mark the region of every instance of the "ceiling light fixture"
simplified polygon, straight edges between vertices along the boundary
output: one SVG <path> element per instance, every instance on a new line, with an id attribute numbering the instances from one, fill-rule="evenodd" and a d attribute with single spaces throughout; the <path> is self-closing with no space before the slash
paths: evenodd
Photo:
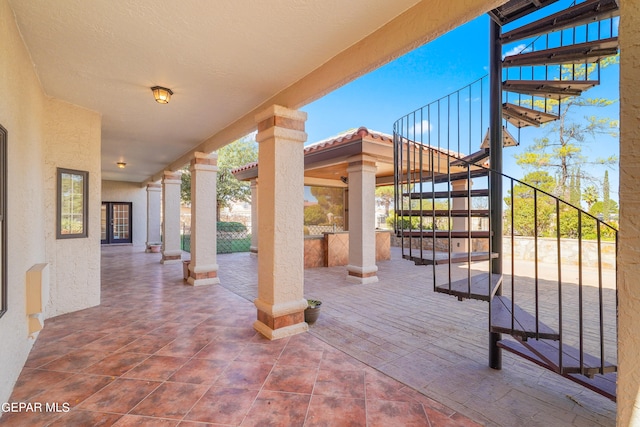
<path id="1" fill-rule="evenodd" d="M 151 88 L 155 99 L 157 103 L 166 104 L 169 102 L 170 98 L 173 93 L 171 89 L 166 88 L 158 86 L 155 86 Z"/>
<path id="2" fill-rule="evenodd" d="M 120 161 L 116 163 L 118 167 L 118 168 L 123 169 L 126 167 L 126 163 L 121 161 Z"/>

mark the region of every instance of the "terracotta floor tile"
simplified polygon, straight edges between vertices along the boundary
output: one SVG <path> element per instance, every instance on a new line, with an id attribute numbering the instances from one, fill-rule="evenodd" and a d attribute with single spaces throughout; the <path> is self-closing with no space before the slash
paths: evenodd
<path id="1" fill-rule="evenodd" d="M 14 390 L 13 399 L 70 404 L 69 413 L 5 414 L 0 425 L 33 427 L 42 425 L 61 426 L 100 426 L 119 425 L 205 427 L 237 425 L 265 425 L 354 426 L 397 425 L 423 425 L 428 416 L 433 426 L 478 426 L 474 422 L 453 410 L 382 374 L 314 336 L 313 331 L 270 342 L 251 327 L 256 317 L 253 295 L 242 298 L 222 286 L 234 281 L 256 286 L 257 261 L 241 253 L 221 256 L 221 286 L 194 287 L 183 284 L 181 265 L 161 265 L 160 258 L 125 247 L 103 248 L 102 305 L 48 319 L 37 340 Z M 362 347 L 362 335 L 348 335 L 353 328 L 334 317 L 332 327 L 345 329 L 342 337 L 373 357 L 380 348 L 375 345 L 376 336 L 369 337 Z M 343 271 L 327 269 L 319 279 L 326 286 L 340 286 L 332 274 L 343 278 Z M 322 320 L 329 321 L 332 315 L 327 311 Z M 135 287 L 129 280 L 136 276 Z"/>
<path id="2" fill-rule="evenodd" d="M 100 391 L 92 396 L 80 405 L 80 408 L 85 410 L 126 414 L 135 406 L 161 384 L 156 382 L 128 379 L 121 379 L 116 380 Z"/>
<path id="3" fill-rule="evenodd" d="M 145 354 L 123 352 L 112 354 L 99 362 L 85 369 L 84 372 L 91 374 L 111 376 L 119 376 L 125 373 L 148 358 L 149 356 Z"/>
<path id="4" fill-rule="evenodd" d="M 89 426 L 94 427 L 109 427 L 116 423 L 122 416 L 121 414 L 114 414 L 77 410 L 72 411 L 63 415 L 47 427 Z"/>
<path id="5" fill-rule="evenodd" d="M 353 399 L 314 395 L 311 399 L 309 410 L 305 424 L 305 427 L 323 426 L 366 427 L 366 408 L 364 399 Z M 399 426 L 401 424 L 390 424 Z"/>
<path id="6" fill-rule="evenodd" d="M 206 339 L 195 337 L 196 338 L 188 337 L 180 337 L 168 344 L 156 353 L 158 355 L 180 357 L 192 357 L 205 347 L 210 342 Z"/>
<path id="7" fill-rule="evenodd" d="M 114 427 L 176 427 L 179 421 L 173 420 L 139 416 L 133 415 L 125 415 L 117 421 L 114 425 Z"/>
<path id="8" fill-rule="evenodd" d="M 82 349 L 76 350 L 41 367 L 47 370 L 51 370 L 71 372 L 79 372 L 103 359 L 108 355 L 104 352 L 90 349 L 86 349 Z"/>
<path id="9" fill-rule="evenodd" d="M 139 338 L 128 344 L 120 349 L 119 351 L 131 352 L 136 353 L 153 354 L 155 353 L 173 341 L 175 339 L 172 337 L 160 337 L 151 335 L 147 335 Z"/>
<path id="10" fill-rule="evenodd" d="M 314 389 L 314 384 L 316 380 L 317 370 L 313 368 L 309 368 L 286 365 L 275 365 L 264 384 L 264 389 L 273 391 L 288 392 L 306 394 L 311 394 Z"/>
<path id="11" fill-rule="evenodd" d="M 214 384 L 229 365 L 229 362 L 217 360 L 197 359 L 191 359 L 173 374 L 168 381 L 199 384 Z"/>
<path id="12" fill-rule="evenodd" d="M 306 394 L 300 394 L 284 393 L 262 390 L 258 396 L 241 425 L 244 426 L 285 426 L 290 427 L 303 426 L 309 406 L 311 396 Z"/>
<path id="13" fill-rule="evenodd" d="M 283 352 L 283 348 L 279 346 L 271 346 L 263 344 L 248 343 L 235 359 L 239 361 L 262 363 L 275 363 Z"/>
<path id="14" fill-rule="evenodd" d="M 138 365 L 122 375 L 125 378 L 129 378 L 156 381 L 163 381 L 167 379 L 185 364 L 190 359 L 167 356 L 158 356 L 152 355 Z"/>
<path id="15" fill-rule="evenodd" d="M 247 345 L 246 343 L 238 342 L 229 342 L 214 340 L 208 344 L 194 356 L 194 358 L 214 360 L 221 360 L 229 362 L 235 360 Z"/>
<path id="16" fill-rule="evenodd" d="M 283 351 L 278 361 L 279 364 L 284 364 L 296 366 L 302 366 L 316 368 L 318 367 L 323 357 L 324 350 L 311 350 L 304 348 L 289 347 L 288 345 Z"/>
<path id="17" fill-rule="evenodd" d="M 373 400 L 367 399 L 367 427 L 374 427 L 403 426 L 409 427 L 430 426 L 427 416 L 422 406 L 418 403 L 401 402 L 395 401 Z"/>
<path id="18" fill-rule="evenodd" d="M 182 419 L 209 388 L 209 385 L 204 385 L 180 383 L 163 383 L 141 402 L 131 410 L 131 414 L 156 417 Z"/>
<path id="19" fill-rule="evenodd" d="M 260 389 L 272 369 L 272 364 L 264 364 L 248 362 L 237 362 L 231 362 L 215 383 L 217 387 L 247 388 L 250 389 Z"/>
<path id="20" fill-rule="evenodd" d="M 14 402 L 26 401 L 35 395 L 74 375 L 75 374 L 69 373 L 25 368 L 21 373 L 10 397 L 9 401 Z"/>
<path id="21" fill-rule="evenodd" d="M 341 370 L 335 371 L 319 369 L 317 378 L 313 394 L 318 395 L 337 397 L 343 397 L 357 399 L 365 399 L 365 375 L 363 371 L 343 371 Z"/>
<path id="22" fill-rule="evenodd" d="M 186 420 L 204 422 L 236 425 L 240 424 L 251 407 L 255 400 L 258 394 L 258 390 L 252 390 L 232 388 L 224 388 L 212 387 L 198 402 L 184 418 Z"/>
<path id="23" fill-rule="evenodd" d="M 48 388 L 37 396 L 38 401 L 51 402 L 68 403 L 73 410 L 76 407 L 85 400 L 111 383 L 114 379 L 110 377 L 82 374 L 77 374 Z"/>
<path id="24" fill-rule="evenodd" d="M 103 352 L 113 352 L 136 340 L 138 336 L 131 334 L 110 334 L 98 340 L 94 341 L 87 345 L 82 348 L 93 350 L 97 350 Z M 117 328 L 121 330 L 124 328 Z"/>

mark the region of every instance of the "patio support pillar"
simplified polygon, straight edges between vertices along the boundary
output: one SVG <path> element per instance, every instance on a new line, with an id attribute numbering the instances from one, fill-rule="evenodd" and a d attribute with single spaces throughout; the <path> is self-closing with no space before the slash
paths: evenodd
<path id="1" fill-rule="evenodd" d="M 193 286 L 217 284 L 220 282 L 217 276 L 218 267 L 217 260 L 217 222 L 216 213 L 217 202 L 216 198 L 217 160 L 217 154 L 213 153 L 209 155 L 197 151 L 190 164 L 191 178 L 191 261 L 189 265 L 189 274 L 188 283 Z"/>
<path id="2" fill-rule="evenodd" d="M 258 220 L 259 222 L 258 213 L 258 179 L 252 179 L 250 184 L 251 194 L 251 235 L 250 256 L 257 256 L 258 252 Z"/>
<path id="3" fill-rule="evenodd" d="M 451 252 L 468 252 L 470 247 L 468 238 L 453 238 L 451 242 L 452 245 Z M 468 231 L 469 229 L 468 217 L 454 217 L 452 220 L 452 230 L 459 231 Z M 453 198 L 452 205 L 453 210 L 468 210 L 468 198 L 462 197 L 456 197 L 458 198 Z M 468 182 L 465 178 L 465 180 L 452 181 L 452 191 L 467 190 L 469 189 Z"/>
<path id="4" fill-rule="evenodd" d="M 376 260 L 375 200 L 376 176 L 377 167 L 374 159 L 364 155 L 349 159 L 348 173 L 349 239 L 349 259 L 347 280 L 356 283 L 373 283 L 378 282 Z"/>
<path id="5" fill-rule="evenodd" d="M 304 294 L 304 251 L 303 228 L 304 178 L 304 155 L 303 144 L 306 140 L 305 125 L 306 113 L 274 105 L 255 116 L 258 130 L 256 139 L 259 144 L 259 169 L 260 195 L 258 201 L 258 210 L 261 216 L 258 232 L 258 297 L 255 301 L 258 316 L 253 328 L 269 339 L 277 339 L 308 331 L 308 326 L 303 319 L 307 303 Z"/>
<path id="6" fill-rule="evenodd" d="M 162 180 L 162 208 L 163 212 L 162 231 L 163 242 L 162 249 L 162 258 L 161 262 L 165 264 L 181 262 L 180 231 L 180 198 L 181 172 L 165 171 Z"/>
<path id="7" fill-rule="evenodd" d="M 147 237 L 146 242 L 147 252 L 150 251 L 149 247 L 153 244 L 161 244 L 161 202 L 162 186 L 158 183 L 147 184 Z"/>

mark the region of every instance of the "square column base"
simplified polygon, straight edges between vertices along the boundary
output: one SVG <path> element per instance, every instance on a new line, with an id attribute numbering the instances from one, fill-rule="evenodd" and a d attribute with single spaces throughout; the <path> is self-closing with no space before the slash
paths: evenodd
<path id="1" fill-rule="evenodd" d="M 182 262 L 181 257 L 181 253 L 177 254 L 165 253 L 163 253 L 161 261 L 162 264 L 169 264 L 178 263 Z"/>
<path id="2" fill-rule="evenodd" d="M 308 331 L 308 324 L 305 322 L 299 323 L 274 330 L 260 321 L 256 320 L 253 325 L 254 329 L 261 334 L 270 340 L 274 340 L 284 338 Z"/>
<path id="3" fill-rule="evenodd" d="M 375 283 L 379 281 L 377 274 L 378 269 L 375 265 L 371 267 L 359 267 L 351 265 L 348 265 L 347 268 L 348 273 L 347 277 L 347 281 L 353 283 L 358 283 L 362 284 Z"/>

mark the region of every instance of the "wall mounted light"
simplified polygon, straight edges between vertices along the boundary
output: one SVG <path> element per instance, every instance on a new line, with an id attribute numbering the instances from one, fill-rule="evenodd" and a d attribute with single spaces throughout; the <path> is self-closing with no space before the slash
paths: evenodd
<path id="1" fill-rule="evenodd" d="M 166 88 L 158 86 L 155 86 L 151 88 L 155 99 L 157 103 L 166 104 L 169 102 L 170 98 L 173 93 L 171 89 Z"/>
<path id="2" fill-rule="evenodd" d="M 118 168 L 123 169 L 126 167 L 126 163 L 121 161 L 120 161 L 116 163 L 118 167 Z"/>

